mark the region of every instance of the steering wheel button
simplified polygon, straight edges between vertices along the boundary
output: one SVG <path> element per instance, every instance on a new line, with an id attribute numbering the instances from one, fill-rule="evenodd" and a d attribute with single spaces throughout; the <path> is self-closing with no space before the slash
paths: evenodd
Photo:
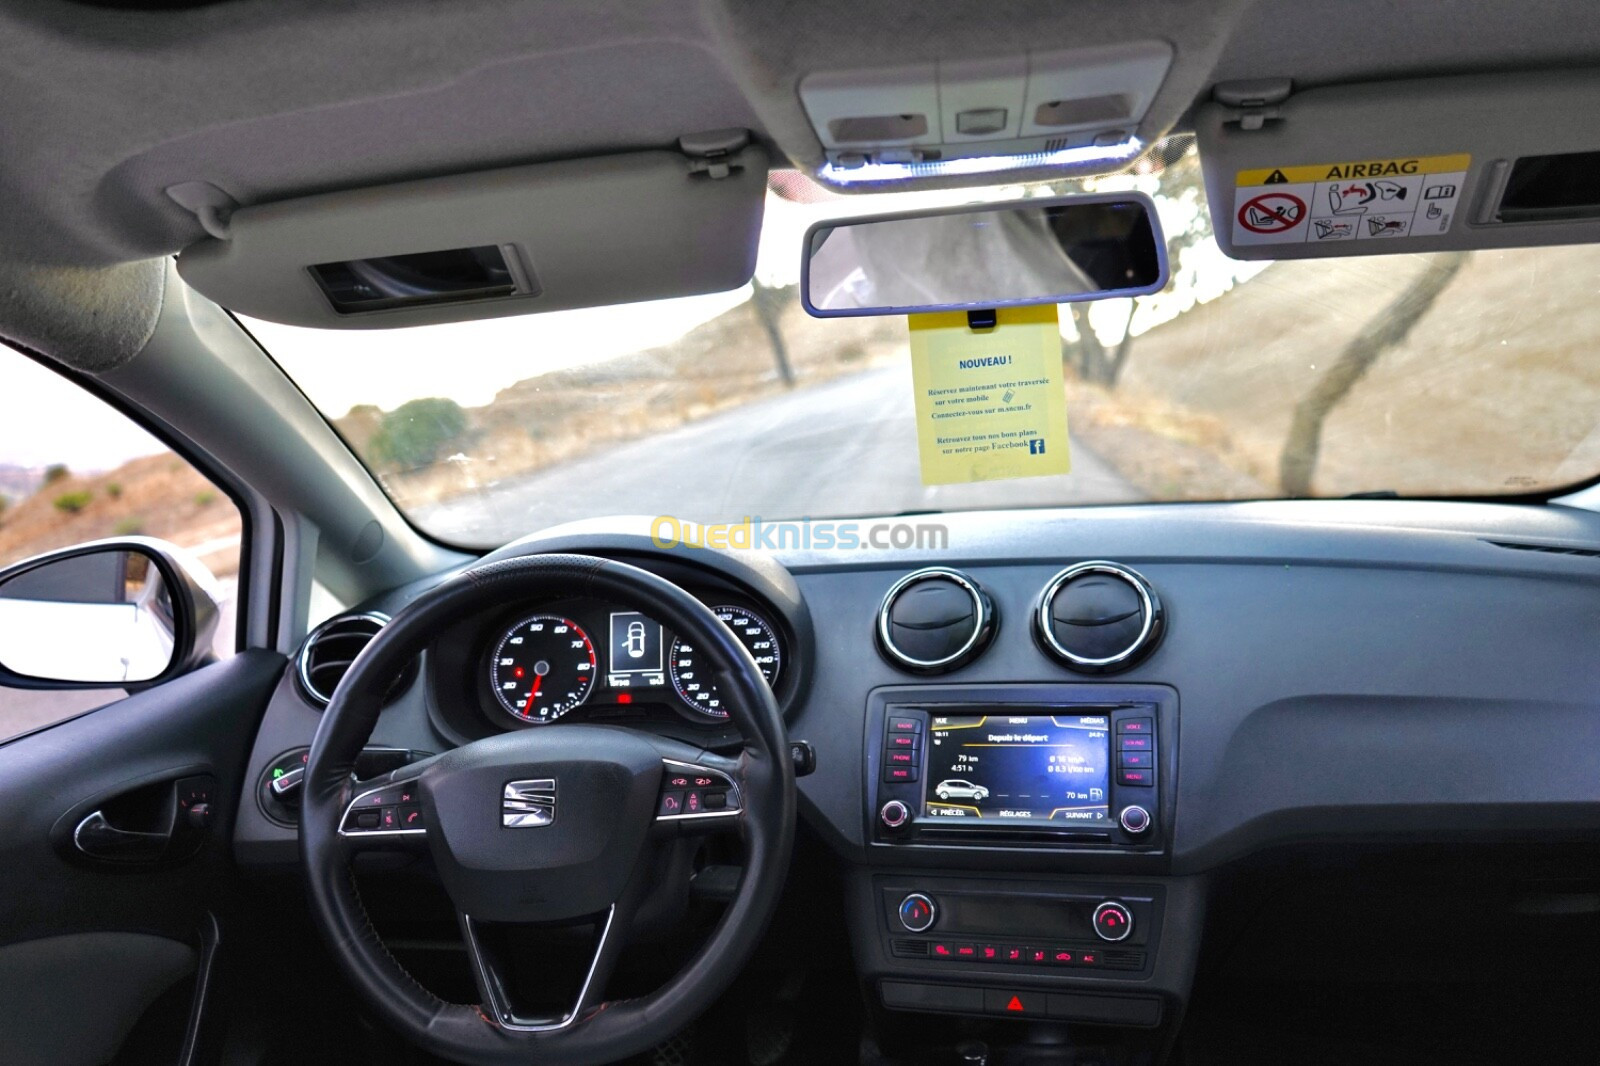
<path id="1" fill-rule="evenodd" d="M 407 804 L 398 808 L 400 828 L 405 829 L 419 829 L 424 828 L 423 814 L 420 806 L 413 804 Z"/>
<path id="2" fill-rule="evenodd" d="M 727 805 L 728 797 L 726 792 L 718 791 L 704 793 L 704 807 L 708 810 L 717 810 L 726 809 Z"/>
<path id="3" fill-rule="evenodd" d="M 365 809 L 355 813 L 355 828 L 359 830 L 375 830 L 379 828 L 381 811 L 377 810 Z"/>
<path id="4" fill-rule="evenodd" d="M 677 790 L 664 792 L 659 800 L 658 815 L 678 815 L 684 813 L 684 792 Z"/>
<path id="5" fill-rule="evenodd" d="M 703 793 L 698 790 L 689 790 L 684 795 L 684 813 L 689 814 L 703 813 L 704 808 L 704 800 Z"/>
<path id="6" fill-rule="evenodd" d="M 383 831 L 391 831 L 400 828 L 398 808 L 386 805 L 380 812 L 380 825 Z"/>

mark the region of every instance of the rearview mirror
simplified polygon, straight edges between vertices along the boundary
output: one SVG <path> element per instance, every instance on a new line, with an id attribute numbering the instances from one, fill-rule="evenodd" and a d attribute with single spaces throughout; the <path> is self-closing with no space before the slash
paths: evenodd
<path id="1" fill-rule="evenodd" d="M 20 687 L 128 686 L 155 681 L 195 664 L 208 652 L 218 619 L 217 603 L 202 583 L 205 576 L 191 569 L 200 566 L 163 542 L 141 539 L 91 543 L 25 561 L 0 574 L 0 683 Z"/>
<path id="2" fill-rule="evenodd" d="M 1153 202 L 1141 193 L 1118 193 L 1031 200 L 821 222 L 807 231 L 802 268 L 802 299 L 807 312 L 818 317 L 846 317 L 992 308 L 1137 296 L 1159 291 L 1168 281 L 1167 257 Z"/>

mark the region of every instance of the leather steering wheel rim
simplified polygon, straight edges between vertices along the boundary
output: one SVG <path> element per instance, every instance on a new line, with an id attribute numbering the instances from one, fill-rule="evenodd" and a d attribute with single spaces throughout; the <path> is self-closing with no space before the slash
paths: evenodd
<path id="1" fill-rule="evenodd" d="M 795 816 L 794 776 L 782 718 L 771 691 L 748 652 L 708 608 L 678 586 L 650 572 L 617 561 L 579 555 L 538 555 L 505 560 L 467 570 L 423 595 L 396 614 L 356 659 L 327 708 L 312 745 L 303 785 L 300 844 L 312 914 L 342 969 L 369 1006 L 409 1040 L 435 1054 L 460 1061 L 578 1066 L 606 1063 L 646 1050 L 696 1019 L 723 992 L 753 952 L 778 903 L 792 848 Z M 690 642 L 710 663 L 732 723 L 743 739 L 736 772 L 743 801 L 739 821 L 746 857 L 743 876 L 717 927 L 684 969 L 647 997 L 600 1003 L 562 1029 L 531 1031 L 505 1027 L 486 1006 L 449 1004 L 425 989 L 401 967 L 380 941 L 360 901 L 339 827 L 351 798 L 354 761 L 373 730 L 391 680 L 446 627 L 492 607 L 567 596 L 589 596 L 635 606 Z"/>

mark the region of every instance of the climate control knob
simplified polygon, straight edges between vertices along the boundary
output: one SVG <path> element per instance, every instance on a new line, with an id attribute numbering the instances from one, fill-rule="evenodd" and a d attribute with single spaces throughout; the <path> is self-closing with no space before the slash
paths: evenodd
<path id="1" fill-rule="evenodd" d="M 891 831 L 897 831 L 906 826 L 910 818 L 909 808 L 902 802 L 898 800 L 890 800 L 880 808 L 880 822 L 887 829 Z"/>
<path id="2" fill-rule="evenodd" d="M 1115 942 L 1127 938 L 1131 933 L 1133 921 L 1130 911 L 1122 904 L 1108 901 L 1098 905 L 1093 913 L 1093 926 L 1096 933 L 1103 940 Z"/>
<path id="3" fill-rule="evenodd" d="M 926 931 L 933 925 L 936 918 L 936 909 L 932 899 L 921 893 L 910 893 L 902 900 L 898 909 L 898 916 L 901 924 L 908 932 L 921 933 Z"/>
<path id="4" fill-rule="evenodd" d="M 1139 834 L 1145 832 L 1151 824 L 1151 819 L 1147 810 L 1140 806 L 1130 805 L 1121 811 L 1119 817 L 1119 823 L 1125 831 L 1131 834 Z"/>

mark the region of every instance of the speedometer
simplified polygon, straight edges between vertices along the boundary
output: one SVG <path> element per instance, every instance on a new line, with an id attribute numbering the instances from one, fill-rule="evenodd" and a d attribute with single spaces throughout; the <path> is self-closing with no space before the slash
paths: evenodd
<path id="1" fill-rule="evenodd" d="M 502 637 L 491 658 L 491 684 L 502 707 L 518 719 L 531 722 L 551 722 L 583 703 L 594 689 L 598 657 L 589 635 L 573 621 L 562 616 L 542 614 L 522 620 Z"/>
<path id="2" fill-rule="evenodd" d="M 698 713 L 720 720 L 729 717 L 712 676 L 709 662 L 703 661 L 692 646 L 680 638 L 676 638 L 670 651 L 669 670 L 674 688 L 687 705 Z M 745 608 L 734 606 L 712 607 L 713 614 L 726 625 L 751 654 L 769 686 L 774 685 L 781 666 L 781 655 L 776 635 L 769 623 Z"/>

